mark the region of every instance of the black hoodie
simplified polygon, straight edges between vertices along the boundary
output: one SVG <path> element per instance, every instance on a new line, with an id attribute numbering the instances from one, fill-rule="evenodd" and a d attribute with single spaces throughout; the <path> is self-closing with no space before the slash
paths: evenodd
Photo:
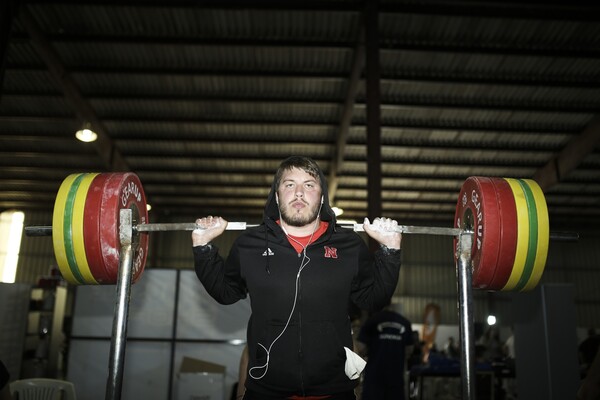
<path id="1" fill-rule="evenodd" d="M 327 231 L 306 248 L 306 258 L 295 250 L 278 224 L 279 210 L 275 200 L 276 182 L 272 185 L 265 208 L 263 222 L 260 226 L 248 229 L 237 238 L 226 261 L 219 256 L 215 246 L 194 247 L 194 253 L 196 274 L 210 295 L 221 304 L 231 304 L 250 295 L 252 313 L 247 330 L 249 357 L 247 388 L 267 398 L 284 398 L 294 395 L 307 396 L 328 395 L 352 390 L 359 382 L 347 377 L 344 370 L 346 357 L 344 347 L 353 349 L 350 320 L 348 314 L 350 301 L 365 310 L 376 311 L 386 305 L 396 289 L 400 268 L 400 251 L 370 253 L 364 240 L 352 230 L 335 225 L 336 217 L 329 203 L 325 177 L 321 174 L 323 200 L 320 219 L 330 222 Z M 299 272 L 302 263 L 306 266 Z"/>

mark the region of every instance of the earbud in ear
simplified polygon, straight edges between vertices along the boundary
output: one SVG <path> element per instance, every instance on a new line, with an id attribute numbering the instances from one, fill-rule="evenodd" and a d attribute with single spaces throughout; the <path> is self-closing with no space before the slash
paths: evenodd
<path id="1" fill-rule="evenodd" d="M 322 194 L 321 202 L 321 206 L 322 205 L 324 201 L 324 197 Z"/>
<path id="2" fill-rule="evenodd" d="M 277 206 L 279 203 L 278 199 L 278 195 L 276 193 L 275 198 Z"/>

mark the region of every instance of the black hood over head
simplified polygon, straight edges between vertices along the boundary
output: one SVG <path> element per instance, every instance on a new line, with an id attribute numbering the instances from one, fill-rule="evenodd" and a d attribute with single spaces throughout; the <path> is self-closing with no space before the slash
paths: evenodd
<path id="1" fill-rule="evenodd" d="M 320 219 L 328 222 L 332 225 L 335 225 L 336 221 L 336 216 L 330 205 L 328 191 L 328 186 L 327 181 L 321 169 L 315 161 L 308 157 L 302 156 L 291 156 L 282 161 L 278 170 L 282 168 L 288 169 L 293 167 L 301 169 L 310 174 L 313 172 L 307 170 L 301 165 L 313 164 L 316 168 L 322 191 L 323 201 L 320 213 Z M 265 222 L 271 220 L 275 221 L 279 219 L 279 208 L 277 204 L 275 195 L 277 191 L 278 177 L 277 172 L 274 176 L 270 192 L 268 196 L 264 211 L 263 218 Z"/>

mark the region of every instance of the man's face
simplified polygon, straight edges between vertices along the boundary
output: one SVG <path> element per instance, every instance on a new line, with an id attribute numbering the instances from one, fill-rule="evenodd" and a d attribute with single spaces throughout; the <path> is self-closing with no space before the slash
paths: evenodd
<path id="1" fill-rule="evenodd" d="M 300 169 L 294 168 L 284 172 L 277 190 L 282 221 L 291 226 L 301 227 L 314 222 L 318 215 L 321 204 L 321 199 L 322 189 L 317 179 Z"/>

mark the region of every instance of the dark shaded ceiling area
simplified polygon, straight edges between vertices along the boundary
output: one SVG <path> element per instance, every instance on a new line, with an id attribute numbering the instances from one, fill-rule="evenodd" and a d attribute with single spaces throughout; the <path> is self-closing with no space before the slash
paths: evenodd
<path id="1" fill-rule="evenodd" d="M 405 224 L 452 226 L 458 194 L 465 179 L 471 175 L 536 179 L 545 191 L 552 229 L 595 230 L 600 221 L 600 7 L 577 2 L 405 1 L 358 2 L 344 0 L 309 2 L 93 1 L 5 2 L 2 8 L 6 35 L 2 42 L 3 74 L 0 102 L 0 209 L 51 210 L 59 185 L 67 175 L 78 172 L 132 171 L 139 175 L 152 208 L 151 221 L 185 220 L 203 215 L 221 215 L 230 220 L 259 221 L 274 172 L 282 158 L 298 153 L 316 159 L 328 177 L 333 204 L 346 210 L 341 218 L 361 220 L 370 213 L 369 202 L 380 202 L 382 214 Z M 78 142 L 73 133 L 88 122 L 100 136 L 95 143 Z"/>

